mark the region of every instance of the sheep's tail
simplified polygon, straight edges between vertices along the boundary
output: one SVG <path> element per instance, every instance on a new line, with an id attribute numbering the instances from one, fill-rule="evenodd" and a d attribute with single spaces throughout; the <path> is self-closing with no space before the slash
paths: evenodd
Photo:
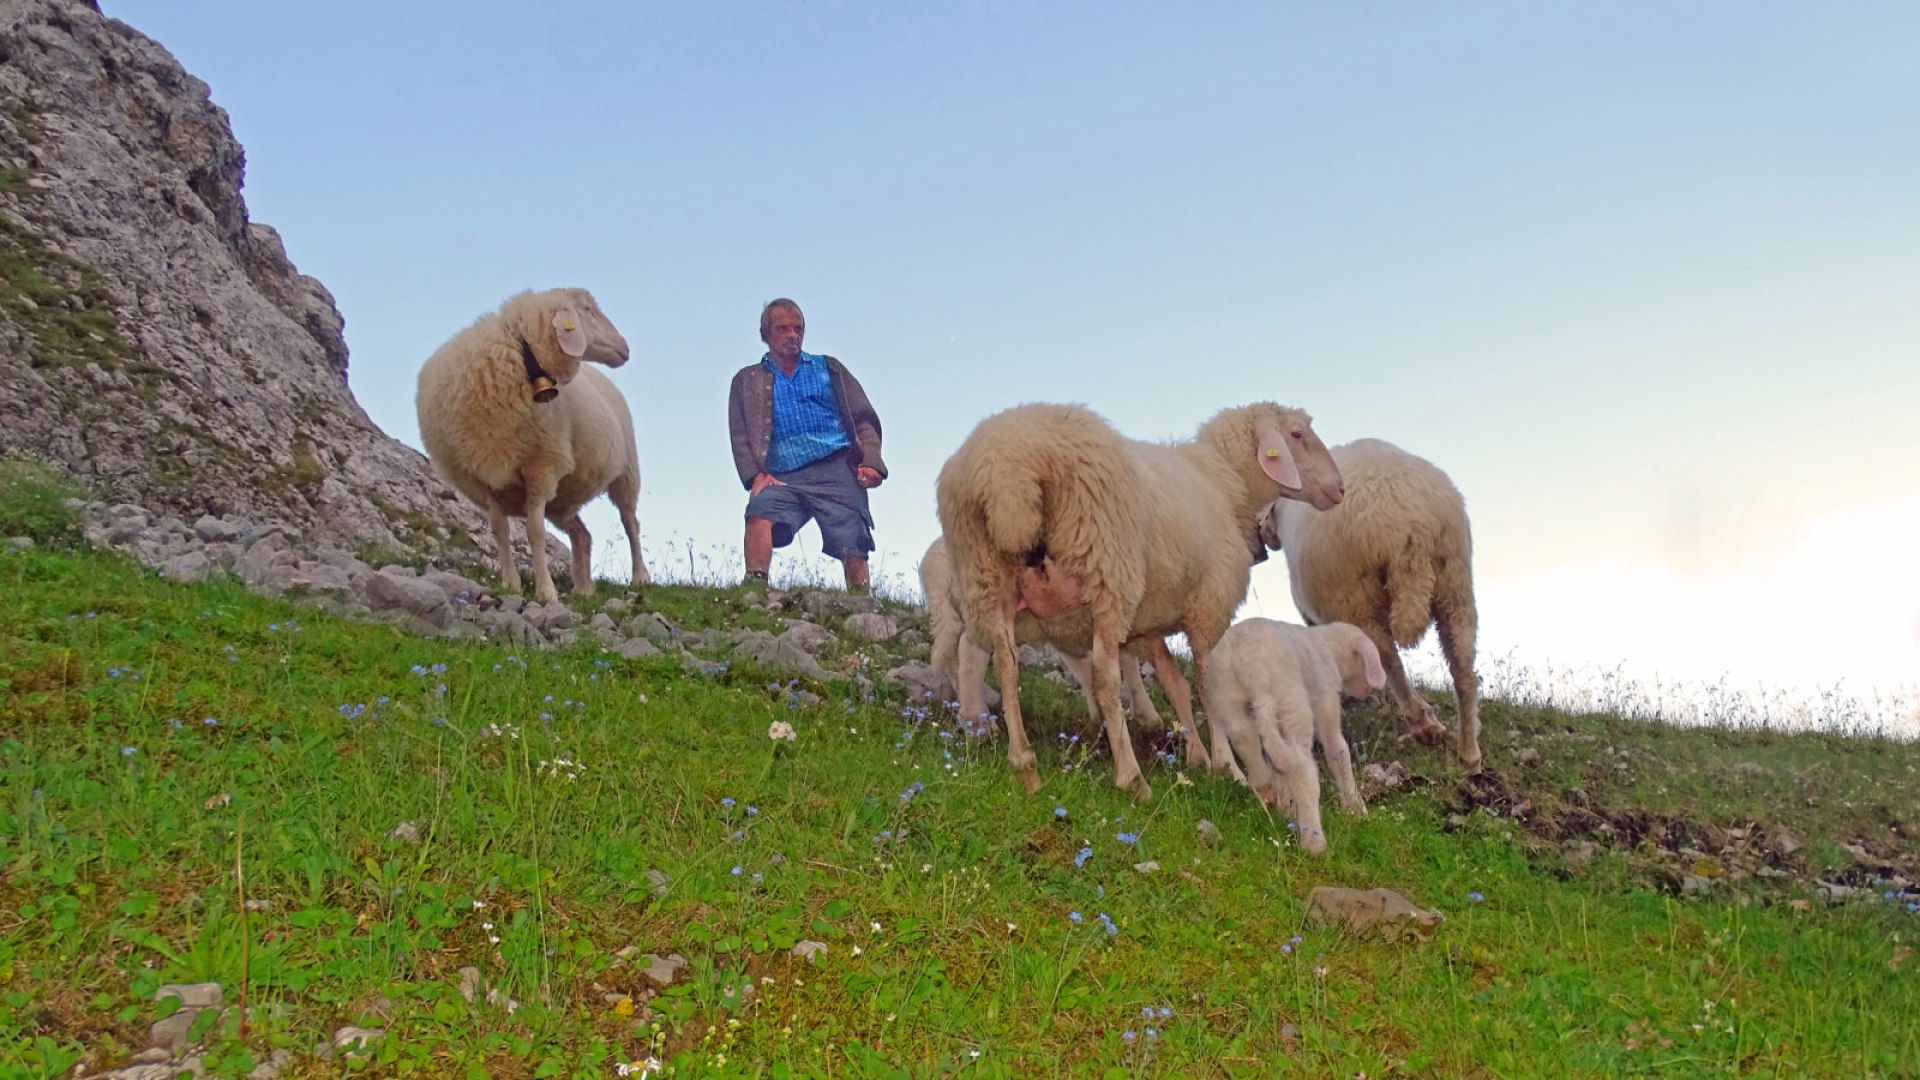
<path id="1" fill-rule="evenodd" d="M 1389 599 L 1388 628 L 1396 644 L 1402 648 L 1411 648 L 1419 643 L 1431 623 L 1437 579 L 1435 560 L 1428 545 L 1410 534 L 1389 562 L 1387 569 L 1387 592 Z"/>
<path id="2" fill-rule="evenodd" d="M 1027 462 L 1010 462 L 990 492 L 984 522 L 987 536 L 995 549 L 1004 553 L 1024 555 L 1040 547 L 1045 537 L 1045 495 L 1040 476 Z"/>

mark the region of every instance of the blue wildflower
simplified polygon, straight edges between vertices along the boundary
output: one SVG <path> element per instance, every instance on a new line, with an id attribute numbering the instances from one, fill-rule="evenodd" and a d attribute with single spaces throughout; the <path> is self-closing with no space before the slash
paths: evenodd
<path id="1" fill-rule="evenodd" d="M 1116 835 L 1116 839 L 1123 844 L 1136 844 L 1139 838 L 1137 833 L 1129 832 L 1121 832 Z"/>
<path id="2" fill-rule="evenodd" d="M 1075 857 L 1075 862 L 1076 868 L 1084 867 L 1085 862 L 1092 857 L 1093 852 L 1090 846 L 1083 846 Z"/>
<path id="3" fill-rule="evenodd" d="M 1467 894 L 1467 898 L 1474 903 L 1479 903 L 1484 901 L 1484 895 L 1477 891 L 1472 891 Z"/>
<path id="4" fill-rule="evenodd" d="M 1080 911 L 1071 911 L 1068 916 L 1071 922 L 1078 924 L 1084 921 Z"/>

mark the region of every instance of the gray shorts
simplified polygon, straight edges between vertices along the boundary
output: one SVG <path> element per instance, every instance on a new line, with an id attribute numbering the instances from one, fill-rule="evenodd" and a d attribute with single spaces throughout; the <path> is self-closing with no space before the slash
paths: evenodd
<path id="1" fill-rule="evenodd" d="M 856 482 L 851 448 L 846 448 L 787 473 L 774 475 L 782 484 L 769 486 L 749 499 L 744 516 L 771 521 L 774 547 L 788 547 L 797 532 L 811 520 L 818 519 L 824 555 L 834 558 L 863 558 L 874 549 L 868 491 Z"/>

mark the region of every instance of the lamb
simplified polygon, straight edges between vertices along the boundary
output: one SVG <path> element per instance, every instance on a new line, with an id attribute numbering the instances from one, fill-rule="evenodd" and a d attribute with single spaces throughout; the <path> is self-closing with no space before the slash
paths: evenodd
<path id="1" fill-rule="evenodd" d="M 1395 648 L 1416 646 L 1430 624 L 1435 625 L 1455 690 L 1458 717 L 1457 754 L 1470 769 L 1480 763 L 1477 677 L 1474 668 L 1478 617 L 1472 586 L 1470 530 L 1463 497 L 1443 471 L 1425 460 L 1378 439 L 1362 439 L 1330 451 L 1349 484 L 1349 498 L 1337 509 L 1327 512 L 1290 503 L 1275 504 L 1261 523 L 1262 541 L 1286 553 L 1295 604 L 1308 624 L 1346 621 L 1361 627 L 1375 643 L 1386 670 L 1388 694 L 1418 740 L 1436 744 L 1447 735 L 1431 704 L 1413 690 Z"/>
<path id="2" fill-rule="evenodd" d="M 1021 405 L 984 419 L 943 466 L 937 482 L 938 514 L 953 555 L 969 635 L 993 655 L 1002 690 L 1010 766 L 1030 793 L 1040 784 L 1019 711 L 1015 619 L 1024 604 L 1050 640 L 1069 634 L 1084 621 L 1091 657 L 1093 695 L 1114 755 L 1116 784 L 1145 799 L 1152 793 L 1138 765 L 1118 702 L 1119 648 L 1130 641 L 1142 642 L 1166 686 L 1185 734 L 1189 761 L 1230 769 L 1233 751 L 1216 728 L 1212 755 L 1198 739 L 1186 685 L 1164 644 L 1165 635 L 1183 630 L 1192 648 L 1197 675 L 1204 681 L 1208 654 L 1244 598 L 1259 540 L 1254 529 L 1260 513 L 1277 498 L 1307 499 L 1329 509 L 1342 498 L 1340 475 L 1305 413 L 1267 402 L 1223 411 L 1202 426 L 1193 440 L 1169 445 L 1130 441 L 1085 406 L 1047 404 Z"/>
<path id="3" fill-rule="evenodd" d="M 586 289 L 564 288 L 517 294 L 442 345 L 421 368 L 416 395 L 419 428 L 431 462 L 444 480 L 486 509 L 496 543 L 504 588 L 515 592 L 521 587 L 508 533 L 508 517 L 524 517 L 538 602 L 549 603 L 558 598 L 548 567 L 543 517 L 566 531 L 571 547 L 573 590 L 577 595 L 594 590 L 590 569 L 591 536 L 578 515 L 579 507 L 604 492 L 616 504 L 629 543 L 634 585 L 650 582 L 640 548 L 636 507 L 641 479 L 632 420 L 624 397 L 602 372 L 581 366 L 582 360 L 617 368 L 629 359 L 628 345 Z"/>
<path id="4" fill-rule="evenodd" d="M 1244 766 L 1249 784 L 1265 803 L 1278 807 L 1288 800 L 1304 848 L 1317 855 L 1327 847 L 1319 810 L 1319 780 L 1311 753 L 1315 738 L 1320 742 L 1343 805 L 1362 818 L 1367 811 L 1354 779 L 1350 752 L 1341 730 L 1341 693 L 1366 698 L 1387 681 L 1380 654 L 1366 632 L 1346 622 L 1305 627 L 1252 617 L 1232 625 L 1217 644 L 1204 687 L 1211 722 L 1226 734 Z"/>
<path id="5" fill-rule="evenodd" d="M 933 628 L 932 665 L 944 674 L 955 687 L 960 715 L 971 723 L 986 714 L 984 675 L 989 657 L 967 633 L 952 562 L 944 537 L 935 537 L 919 564 L 919 573 Z M 1165 727 L 1143 683 L 1137 659 L 1130 657 L 1121 664 L 1123 703 L 1143 726 L 1155 730 Z M 1091 687 L 1091 663 L 1084 645 L 1076 652 L 1070 644 L 1055 643 L 1073 672 L 1096 722 L 1099 718 Z M 1024 614 L 1016 620 L 1016 639 L 1024 643 L 1040 641 L 1037 622 Z"/>

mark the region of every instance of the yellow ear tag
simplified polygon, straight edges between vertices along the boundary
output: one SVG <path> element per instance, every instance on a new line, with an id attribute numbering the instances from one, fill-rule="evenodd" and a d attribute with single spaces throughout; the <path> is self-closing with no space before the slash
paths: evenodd
<path id="1" fill-rule="evenodd" d="M 1280 451 L 1276 448 L 1270 448 L 1264 452 L 1268 458 L 1277 458 L 1281 456 Z"/>
<path id="2" fill-rule="evenodd" d="M 571 331 L 576 329 L 576 323 L 569 321 L 563 324 L 563 329 L 567 331 Z"/>

